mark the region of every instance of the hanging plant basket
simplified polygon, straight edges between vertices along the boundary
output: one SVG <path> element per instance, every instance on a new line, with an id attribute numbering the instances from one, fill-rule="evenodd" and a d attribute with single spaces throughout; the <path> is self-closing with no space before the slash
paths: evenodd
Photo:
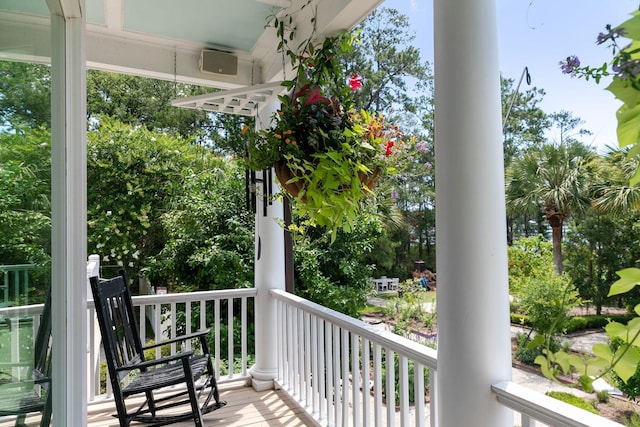
<path id="1" fill-rule="evenodd" d="M 297 177 L 290 169 L 284 161 L 280 161 L 274 164 L 274 170 L 282 188 L 294 198 L 298 198 L 299 193 L 304 189 L 304 179 L 293 180 Z M 380 171 L 376 170 L 373 174 L 369 175 L 360 172 L 358 175 L 360 180 L 369 190 L 373 190 L 380 176 Z M 306 203 L 306 196 L 303 196 L 297 200 L 302 201 L 300 202 Z M 367 192 L 364 188 L 362 192 Z"/>
<path id="2" fill-rule="evenodd" d="M 405 144 L 404 135 L 398 127 L 387 123 L 381 114 L 357 108 L 354 92 L 363 86 L 363 78 L 356 73 L 348 73 L 339 58 L 352 51 L 352 45 L 357 41 L 355 36 L 346 32 L 317 43 L 313 34 L 293 48 L 288 43 L 293 37 L 286 24 L 290 19 L 273 19 L 280 41 L 279 53 L 290 60 L 294 74 L 292 78 L 281 83 L 286 93 L 279 96 L 280 108 L 272 115 L 271 126 L 261 129 L 243 128 L 242 132 L 248 135 L 245 163 L 251 170 L 258 171 L 273 168 L 282 188 L 298 201 L 292 206 L 298 217 L 305 218 L 304 226 L 328 228 L 332 243 L 339 228 L 347 233 L 353 231 L 361 217 L 362 200 L 370 195 L 381 175 L 397 175 L 399 162 L 405 157 L 411 144 Z"/>

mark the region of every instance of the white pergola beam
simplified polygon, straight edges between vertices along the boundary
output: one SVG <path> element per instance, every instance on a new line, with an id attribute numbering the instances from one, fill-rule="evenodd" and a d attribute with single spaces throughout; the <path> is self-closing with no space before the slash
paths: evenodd
<path id="1" fill-rule="evenodd" d="M 191 97 L 173 100 L 172 105 L 178 107 L 190 109 L 199 109 L 207 111 L 246 116 L 256 116 L 261 107 L 277 100 L 278 95 L 284 91 L 284 87 L 278 82 L 274 82 L 249 87 L 205 94 Z"/>

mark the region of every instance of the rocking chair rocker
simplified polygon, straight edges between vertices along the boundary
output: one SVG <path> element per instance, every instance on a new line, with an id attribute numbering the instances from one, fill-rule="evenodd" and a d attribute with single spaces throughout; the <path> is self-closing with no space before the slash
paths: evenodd
<path id="1" fill-rule="evenodd" d="M 132 421 L 150 423 L 155 426 L 167 425 L 179 421 L 193 419 L 195 426 L 203 426 L 202 415 L 223 407 L 227 403 L 220 400 L 206 337 L 209 330 L 202 331 L 143 347 L 141 341 L 131 296 L 123 270 L 120 275 L 112 279 L 90 278 L 97 316 L 102 336 L 107 365 L 116 405 L 120 427 L 128 427 Z M 198 340 L 199 351 L 188 350 L 171 356 L 146 361 L 144 350 L 172 343 L 184 343 L 190 340 Z M 124 400 L 135 395 L 145 395 L 145 401 L 132 411 L 128 410 Z M 171 393 L 157 397 L 154 393 L 170 386 L 175 386 Z M 180 413 L 167 412 L 166 409 L 188 405 L 188 409 Z M 135 377 L 125 386 L 122 380 L 131 373 L 135 373 Z M 200 405 L 200 397 L 205 401 Z"/>

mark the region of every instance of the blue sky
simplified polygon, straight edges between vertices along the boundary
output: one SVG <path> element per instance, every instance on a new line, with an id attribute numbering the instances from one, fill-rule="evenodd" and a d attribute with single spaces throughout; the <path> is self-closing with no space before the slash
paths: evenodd
<path id="1" fill-rule="evenodd" d="M 503 75 L 518 82 L 526 65 L 532 78 L 531 86 L 546 90 L 541 106 L 547 114 L 567 110 L 585 121 L 583 127 L 594 134 L 583 141 L 603 152 L 606 145 L 617 146 L 615 112 L 621 104 L 605 88 L 609 81 L 602 81 L 599 85 L 594 82 L 570 77 L 561 73 L 558 63 L 569 55 L 577 55 L 583 65 L 600 65 L 610 59 L 611 51 L 604 46 L 598 46 L 595 42 L 598 33 L 603 32 L 606 24 L 616 25 L 627 19 L 630 13 L 638 8 L 639 0 L 496 0 L 498 25 L 500 69 Z M 416 46 L 420 48 L 423 58 L 433 63 L 433 0 L 386 0 L 383 6 L 395 8 L 409 17 L 411 25 L 417 36 Z M 520 90 L 525 90 L 529 87 L 523 82 Z"/>

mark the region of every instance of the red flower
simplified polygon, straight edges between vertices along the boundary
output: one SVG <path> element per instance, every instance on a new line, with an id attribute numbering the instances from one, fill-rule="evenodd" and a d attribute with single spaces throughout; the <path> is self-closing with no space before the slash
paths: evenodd
<path id="1" fill-rule="evenodd" d="M 393 141 L 389 141 L 386 145 L 386 149 L 385 154 L 386 156 L 390 156 L 392 154 L 392 150 L 391 150 L 394 145 L 395 145 Z"/>
<path id="2" fill-rule="evenodd" d="M 303 97 L 308 93 L 309 89 L 309 85 L 307 84 L 306 83 L 296 94 L 295 92 L 294 96 L 299 98 Z"/>
<path id="3" fill-rule="evenodd" d="M 307 96 L 305 92 L 305 99 L 304 104 L 308 106 L 315 104 L 320 104 L 329 105 L 330 103 L 329 99 L 321 95 L 320 88 L 317 87 L 313 89 Z"/>
<path id="4" fill-rule="evenodd" d="M 362 87 L 362 77 L 357 74 L 353 74 L 350 78 L 348 83 L 352 90 L 356 90 Z"/>

